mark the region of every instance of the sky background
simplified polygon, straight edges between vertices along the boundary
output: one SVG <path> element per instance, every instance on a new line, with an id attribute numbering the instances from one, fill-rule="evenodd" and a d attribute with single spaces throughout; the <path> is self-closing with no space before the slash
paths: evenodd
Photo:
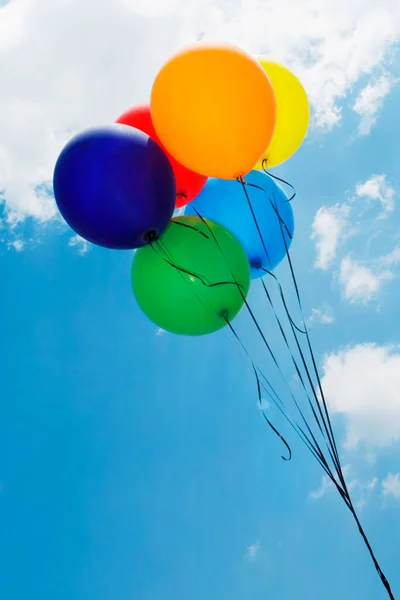
<path id="1" fill-rule="evenodd" d="M 164 0 L 160 3 L 128 0 L 13 0 L 0 8 L 0 271 L 2 280 L 0 334 L 1 393 L 0 412 L 0 596 L 8 600 L 168 600 L 355 599 L 375 600 L 387 598 L 354 524 L 337 494 L 273 408 L 269 415 L 293 447 L 293 460 L 286 464 L 281 458 L 283 447 L 265 423 L 258 408 L 255 382 L 232 338 L 225 332 L 194 339 L 162 333 L 138 309 L 130 287 L 131 252 L 114 252 L 86 244 L 61 222 L 50 187 L 54 163 L 65 142 L 77 132 L 92 125 L 112 122 L 127 106 L 147 100 L 155 72 L 173 51 L 200 38 L 235 43 L 256 55 L 266 54 L 292 68 L 304 82 L 312 107 L 312 126 L 300 151 L 275 172 L 295 185 L 293 260 L 348 480 L 362 521 L 396 597 L 400 594 L 400 398 L 400 318 L 399 142 L 400 6 L 397 0 L 360 0 L 258 1 Z M 249 296 L 290 379 L 290 364 L 258 283 Z M 244 310 L 234 323 L 256 359 L 269 373 L 272 368 Z M 285 263 L 276 270 L 286 287 L 290 306 L 297 310 Z"/>

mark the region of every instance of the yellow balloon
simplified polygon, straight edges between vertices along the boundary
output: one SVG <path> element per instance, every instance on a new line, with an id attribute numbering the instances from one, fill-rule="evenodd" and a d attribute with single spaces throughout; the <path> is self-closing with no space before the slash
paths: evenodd
<path id="1" fill-rule="evenodd" d="M 263 156 L 254 168 L 261 171 L 264 158 L 267 162 L 263 164 L 268 168 L 276 166 L 284 162 L 294 154 L 302 144 L 307 132 L 310 114 L 310 110 L 306 92 L 297 77 L 287 68 L 277 63 L 264 59 L 258 59 L 260 63 L 270 80 L 274 89 L 276 102 L 276 123 L 272 140 Z"/>

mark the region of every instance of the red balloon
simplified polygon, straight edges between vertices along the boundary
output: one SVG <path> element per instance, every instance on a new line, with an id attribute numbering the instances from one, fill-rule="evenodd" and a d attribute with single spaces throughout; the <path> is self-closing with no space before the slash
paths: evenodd
<path id="1" fill-rule="evenodd" d="M 152 121 L 149 105 L 144 104 L 132 107 L 123 113 L 116 121 L 116 123 L 125 124 L 140 130 L 150 136 L 155 142 L 159 144 L 166 154 L 172 166 L 174 172 L 176 183 L 176 208 L 183 207 L 194 199 L 201 191 L 204 187 L 207 181 L 207 177 L 196 173 L 188 169 L 176 161 L 165 149 L 161 143 L 155 131 Z"/>

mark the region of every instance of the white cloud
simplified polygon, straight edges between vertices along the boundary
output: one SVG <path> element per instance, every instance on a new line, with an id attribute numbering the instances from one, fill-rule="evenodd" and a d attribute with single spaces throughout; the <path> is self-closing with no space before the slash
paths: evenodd
<path id="1" fill-rule="evenodd" d="M 400 473 L 395 474 L 389 473 L 387 477 L 382 481 L 383 495 L 386 496 L 391 496 L 400 501 Z"/>
<path id="2" fill-rule="evenodd" d="M 352 469 L 351 469 L 350 465 L 345 465 L 342 469 L 346 482 L 349 493 L 356 508 L 360 510 L 365 507 L 368 501 L 376 488 L 379 481 L 377 477 L 373 477 L 364 483 L 357 478 L 353 477 L 350 477 Z M 326 474 L 322 478 L 320 487 L 315 491 L 310 492 L 309 497 L 315 501 L 319 500 L 325 497 L 328 492 L 335 489 L 333 483 Z"/>
<path id="3" fill-rule="evenodd" d="M 323 206 L 317 212 L 313 221 L 311 239 L 315 240 L 317 253 L 315 267 L 327 271 L 332 265 L 337 255 L 338 250 L 350 237 L 360 233 L 363 229 L 358 223 L 352 224 L 349 216 L 356 214 L 358 219 L 369 209 L 372 203 L 378 201 L 382 208 L 382 212 L 377 219 L 382 219 L 394 210 L 396 193 L 393 187 L 388 183 L 384 174 L 374 174 L 367 180 L 356 185 L 354 195 L 345 203 L 338 203 L 332 206 Z M 378 294 L 382 283 L 395 275 L 388 268 L 400 260 L 400 248 L 395 248 L 390 254 L 362 263 L 347 256 L 341 262 L 338 276 L 346 297 L 353 302 L 361 301 L 367 302 Z M 371 239 L 377 235 L 375 226 L 375 232 Z"/>
<path id="4" fill-rule="evenodd" d="M 357 184 L 355 192 L 356 197 L 368 200 L 377 200 L 380 202 L 385 213 L 394 211 L 394 203 L 395 191 L 386 181 L 386 175 L 382 174 L 378 174 L 373 176 L 363 183 Z"/>
<path id="5" fill-rule="evenodd" d="M 387 447 L 400 440 L 400 397 L 398 391 L 400 387 L 400 348 L 389 346 L 379 346 L 375 344 L 359 344 L 324 357 L 322 383 L 330 411 L 339 415 L 343 418 L 345 429 L 345 448 L 354 449 L 361 443 L 370 449 Z"/>
<path id="6" fill-rule="evenodd" d="M 159 327 L 156 331 L 156 336 L 158 337 L 163 335 L 167 332 L 164 329 L 160 328 Z"/>
<path id="7" fill-rule="evenodd" d="M 254 560 L 256 557 L 260 549 L 260 543 L 258 540 L 256 543 L 252 544 L 246 548 L 246 550 L 245 557 L 250 560 Z"/>
<path id="8" fill-rule="evenodd" d="M 385 270 L 380 273 L 376 273 L 370 268 L 353 259 L 349 255 L 341 261 L 339 273 L 339 280 L 345 296 L 350 302 L 355 303 L 359 302 L 365 304 L 378 296 L 382 282 L 392 278 L 391 272 Z"/>
<path id="9" fill-rule="evenodd" d="M 9 248 L 13 248 L 16 252 L 20 252 L 23 250 L 24 246 L 24 244 L 22 240 L 21 239 L 18 239 L 8 242 L 8 246 Z"/>
<path id="10" fill-rule="evenodd" d="M 375 82 L 400 36 L 400 5 L 397 0 L 353 0 L 309 0 L 305 3 L 289 0 L 160 0 L 151 3 L 147 0 L 97 0 L 94 13 L 93 3 L 88 0 L 14 0 L 1 8 L 0 29 L 0 190 L 4 190 L 8 210 L 44 221 L 54 218 L 56 208 L 48 187 L 41 184 L 51 182 L 54 163 L 64 143 L 77 131 L 97 124 L 111 122 L 129 105 L 147 100 L 154 76 L 165 59 L 177 49 L 200 38 L 235 43 L 255 54 L 267 54 L 291 67 L 303 80 L 313 108 L 313 121 L 317 126 L 330 128 L 341 119 L 341 105 L 347 95 L 365 76 Z"/>
<path id="11" fill-rule="evenodd" d="M 311 325 L 314 323 L 319 323 L 325 325 L 332 324 L 334 321 L 334 317 L 331 309 L 326 303 L 318 309 L 314 308 L 313 307 L 311 316 L 306 321 L 307 325 Z"/>
<path id="12" fill-rule="evenodd" d="M 313 500 L 319 500 L 323 498 L 327 493 L 329 490 L 333 488 L 333 484 L 329 477 L 325 474 L 322 478 L 320 487 L 316 490 L 309 493 L 309 497 Z"/>
<path id="13" fill-rule="evenodd" d="M 327 270 L 332 264 L 336 256 L 338 246 L 343 242 L 346 237 L 345 233 L 348 225 L 348 218 L 351 208 L 345 204 L 341 205 L 337 204 L 331 207 L 325 206 L 321 207 L 316 214 L 312 226 L 312 232 L 311 239 L 316 240 L 317 257 L 315 263 L 316 268 Z"/>
<path id="14" fill-rule="evenodd" d="M 399 263 L 400 261 L 400 247 L 396 247 L 388 254 L 383 256 L 376 260 L 380 263 L 380 264 L 386 267 L 391 267 Z"/>
<path id="15" fill-rule="evenodd" d="M 361 118 L 359 126 L 359 135 L 365 135 L 369 134 L 372 127 L 375 123 L 377 118 L 377 115 L 383 104 L 384 99 L 390 92 L 395 82 L 394 79 L 386 75 L 382 75 L 374 82 L 368 83 L 360 92 L 353 106 L 353 109 Z"/>
<path id="16" fill-rule="evenodd" d="M 75 235 L 69 239 L 69 246 L 77 249 L 79 254 L 83 255 L 87 253 L 91 246 L 85 239 L 78 235 Z"/>
<path id="17" fill-rule="evenodd" d="M 400 248 L 396 248 L 388 254 L 365 262 L 358 261 L 353 259 L 349 255 L 341 260 L 338 278 L 342 288 L 345 298 L 352 303 L 368 304 L 372 300 L 376 299 L 381 291 L 383 284 L 393 280 L 396 276 L 396 272 L 391 268 L 400 261 Z"/>

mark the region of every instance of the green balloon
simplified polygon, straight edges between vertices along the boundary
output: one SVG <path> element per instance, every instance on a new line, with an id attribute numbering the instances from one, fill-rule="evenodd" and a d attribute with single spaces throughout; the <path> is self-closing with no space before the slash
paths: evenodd
<path id="1" fill-rule="evenodd" d="M 239 241 L 224 227 L 210 220 L 193 216 L 175 217 L 159 239 L 136 250 L 132 265 L 131 277 L 133 291 L 139 305 L 145 314 L 162 329 L 176 334 L 196 336 L 212 333 L 224 327 L 228 321 L 232 321 L 242 308 L 250 286 L 250 268 L 247 256 Z"/>

